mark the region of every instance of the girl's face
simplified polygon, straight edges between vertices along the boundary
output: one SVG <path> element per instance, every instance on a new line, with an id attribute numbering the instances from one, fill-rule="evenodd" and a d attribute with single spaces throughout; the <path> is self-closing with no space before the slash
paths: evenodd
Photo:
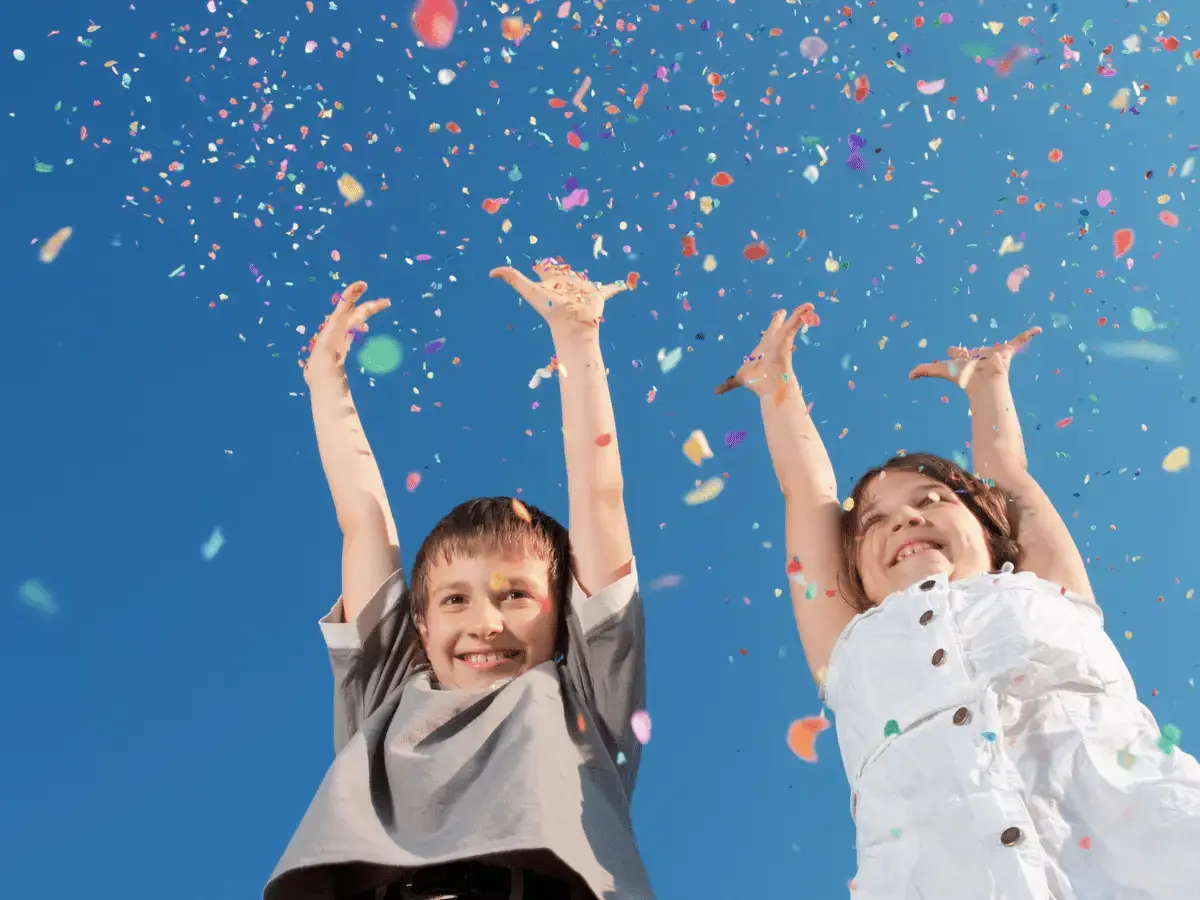
<path id="1" fill-rule="evenodd" d="M 427 608 L 416 624 L 434 675 L 444 688 L 466 690 L 481 689 L 501 679 L 513 678 L 553 658 L 558 617 L 549 586 L 549 573 L 546 561 L 533 556 L 486 554 L 475 556 L 456 555 L 449 563 L 439 558 L 430 568 Z"/>
<path id="2" fill-rule="evenodd" d="M 983 574 L 992 568 L 984 528 L 955 492 L 942 483 L 916 471 L 889 470 L 876 477 L 863 492 L 857 543 L 858 565 L 866 595 L 872 605 L 878 605 L 891 593 L 904 590 L 932 575 L 947 574 L 954 581 Z"/>

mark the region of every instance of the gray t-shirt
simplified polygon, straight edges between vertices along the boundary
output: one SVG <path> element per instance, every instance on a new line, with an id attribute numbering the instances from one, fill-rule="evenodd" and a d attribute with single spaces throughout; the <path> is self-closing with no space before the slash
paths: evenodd
<path id="1" fill-rule="evenodd" d="M 519 860 L 528 852 L 556 857 L 600 899 L 650 900 L 653 894 L 633 836 L 629 805 L 642 748 L 632 733 L 631 715 L 645 706 L 644 621 L 636 570 L 590 597 L 571 579 L 565 659 L 546 663 L 486 690 L 440 690 L 433 682 L 411 616 L 406 580 L 399 570 L 382 585 L 354 622 L 345 623 L 340 600 L 321 623 L 335 678 L 334 725 L 336 757 L 264 891 L 264 900 L 343 900 L 397 881 L 412 868 L 498 855 Z"/>

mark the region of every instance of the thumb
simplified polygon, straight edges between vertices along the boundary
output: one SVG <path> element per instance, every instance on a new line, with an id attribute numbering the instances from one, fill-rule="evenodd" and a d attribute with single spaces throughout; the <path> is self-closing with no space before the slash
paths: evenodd
<path id="1" fill-rule="evenodd" d="M 946 362 L 942 361 L 920 364 L 910 371 L 909 376 L 910 380 L 916 380 L 922 378 L 947 378 L 949 375 L 949 370 Z"/>
<path id="2" fill-rule="evenodd" d="M 520 271 L 512 267 L 506 266 L 492 269 L 489 273 L 489 278 L 498 278 L 504 281 L 524 298 L 528 299 L 528 295 L 534 286 L 533 282 Z"/>
<path id="3" fill-rule="evenodd" d="M 806 303 L 795 308 L 788 317 L 784 326 L 784 331 L 787 336 L 794 337 L 814 307 L 811 303 Z"/>
<path id="4" fill-rule="evenodd" d="M 628 284 L 624 281 L 618 281 L 604 286 L 601 290 L 601 296 L 603 300 L 607 301 L 617 294 L 622 292 L 628 289 Z"/>

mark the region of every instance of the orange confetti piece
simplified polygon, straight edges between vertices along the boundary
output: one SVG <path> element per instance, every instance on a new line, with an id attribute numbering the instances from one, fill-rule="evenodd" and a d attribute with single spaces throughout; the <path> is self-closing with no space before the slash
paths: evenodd
<path id="1" fill-rule="evenodd" d="M 711 184 L 718 187 L 725 187 L 731 185 L 735 179 L 727 172 L 723 171 L 719 171 L 711 178 Z"/>
<path id="2" fill-rule="evenodd" d="M 1177 215 L 1167 210 L 1164 210 L 1160 212 L 1158 217 L 1161 222 L 1169 227 L 1174 228 L 1178 227 L 1179 223 L 1179 219 Z"/>
<path id="3" fill-rule="evenodd" d="M 758 241 L 747 245 L 743 248 L 743 256 L 750 261 L 755 261 L 763 258 L 767 256 L 769 252 L 769 247 L 764 241 Z"/>
<path id="4" fill-rule="evenodd" d="M 408 492 L 414 492 L 421 482 L 421 475 L 417 472 L 410 472 L 406 477 L 406 488 Z"/>
<path id="5" fill-rule="evenodd" d="M 612 442 L 614 436 L 610 433 L 599 434 L 595 439 L 595 444 L 599 447 L 608 447 Z"/>
<path id="6" fill-rule="evenodd" d="M 512 498 L 511 504 L 514 514 L 525 523 L 531 524 L 532 518 L 526 506 L 518 498 Z"/>
<path id="7" fill-rule="evenodd" d="M 571 130 L 567 135 L 567 141 L 569 146 L 576 149 L 580 149 L 582 145 L 581 139 L 577 133 Z"/>
<path id="8" fill-rule="evenodd" d="M 811 716 L 793 722 L 788 730 L 787 737 L 788 746 L 797 757 L 806 762 L 816 763 L 818 759 L 815 749 L 815 742 L 818 735 L 829 727 L 829 721 L 822 716 Z"/>
<path id="9" fill-rule="evenodd" d="M 635 271 L 628 273 L 626 280 L 627 287 L 629 290 L 633 290 L 637 287 L 640 277 L 638 272 Z"/>
<path id="10" fill-rule="evenodd" d="M 1127 228 L 1123 228 L 1116 231 L 1113 236 L 1114 259 L 1118 259 L 1125 255 L 1135 244 L 1135 239 L 1134 230 Z"/>
<path id="11" fill-rule="evenodd" d="M 1048 154 L 1048 158 L 1051 163 L 1059 163 L 1063 158 L 1063 152 L 1057 148 L 1051 149 Z"/>
<path id="12" fill-rule="evenodd" d="M 860 75 L 855 80 L 855 87 L 854 98 L 857 103 L 862 103 L 870 92 L 869 81 L 866 75 Z"/>
<path id="13" fill-rule="evenodd" d="M 681 236 L 682 252 L 683 257 L 691 257 L 697 255 L 695 237 L 690 235 Z"/>

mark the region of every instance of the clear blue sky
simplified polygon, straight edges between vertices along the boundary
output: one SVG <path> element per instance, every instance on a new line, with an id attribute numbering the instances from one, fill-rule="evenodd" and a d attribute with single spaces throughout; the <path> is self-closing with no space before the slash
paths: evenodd
<path id="1" fill-rule="evenodd" d="M 518 5 L 532 32 L 518 47 L 503 38 L 498 8 L 472 1 L 448 50 L 417 48 L 404 2 L 272 0 L 102 3 L 8 3 L 0 13 L 0 161 L 8 177 L 0 239 L 9 287 L 0 582 L 6 725 L 0 748 L 0 864 L 6 896 L 55 900 L 255 898 L 332 757 L 329 669 L 316 623 L 338 593 L 340 535 L 321 473 L 297 358 L 340 285 L 362 277 L 394 306 L 371 325 L 403 345 L 401 368 L 373 380 L 353 372 L 354 393 L 390 490 L 407 561 L 440 514 L 471 495 L 515 494 L 566 517 L 556 385 L 527 386 L 553 350 L 536 317 L 485 275 L 492 266 L 555 253 L 607 280 L 640 272 L 641 286 L 612 302 L 603 334 L 622 443 L 633 536 L 646 591 L 652 737 L 634 805 L 639 838 L 660 897 L 841 896 L 855 869 L 848 794 L 832 728 L 819 738 L 817 765 L 795 759 L 784 742 L 789 722 L 820 711 L 787 603 L 782 510 L 752 397 L 713 395 L 777 307 L 813 301 L 823 319 L 796 361 L 847 494 L 857 473 L 901 448 L 963 453 L 970 432 L 964 401 L 940 384 L 906 382 L 907 370 L 953 343 L 993 342 L 1038 323 L 1046 329 L 1014 371 L 1032 468 L 1073 526 L 1113 635 L 1159 723 L 1179 725 L 1184 749 L 1200 731 L 1197 703 L 1196 470 L 1163 472 L 1171 448 L 1198 444 L 1194 282 L 1194 178 L 1173 174 L 1195 151 L 1198 69 L 1184 64 L 1195 23 L 1178 3 L 1169 26 L 1155 25 L 1156 5 L 1104 1 L 1052 9 L 1009 2 L 954 4 L 955 21 L 937 26 L 938 6 L 884 2 L 843 19 L 840 3 L 691 3 L 571 5 L 583 23 L 557 18 L 558 0 Z M 1003 78 L 965 43 L 989 44 L 996 60 L 1020 44 L 1035 49 Z M 680 450 L 692 429 L 705 431 L 716 455 L 697 470 Z M 698 478 L 726 477 L 725 493 L 700 507 L 681 501 Z M 819 27 L 830 49 L 817 69 L 800 56 L 799 41 Z M 359 179 L 370 202 L 344 207 L 335 182 L 344 171 Z M 1117 88 L 1139 84 L 1146 99 L 1133 115 L 1109 107 Z M 586 74 L 594 91 L 570 120 L 549 99 L 572 97 Z M 75 231 L 54 262 L 41 264 L 38 247 L 64 225 Z M 1112 257 L 1116 228 L 1134 228 L 1133 269 Z M 865 171 L 847 167 L 848 134 L 864 135 Z M 586 207 L 561 210 L 572 179 L 590 194 Z M 769 245 L 772 263 L 742 258 L 755 234 Z M 705 71 L 720 73 L 727 99 L 715 105 Z M 209 561 L 201 550 L 218 526 L 226 542 Z M 657 354 L 678 348 L 683 360 L 664 373 Z M 868 76 L 872 93 L 855 103 L 856 75 Z M 699 256 L 684 258 L 680 238 L 692 231 Z M 1029 277 L 1012 293 L 1005 279 L 1023 265 Z M 1167 53 L 1153 38 L 1179 35 L 1182 46 Z M 1063 35 L 1082 56 L 1063 67 Z M 816 184 L 802 176 L 827 147 Z M 1108 43 L 1115 76 L 1096 72 Z M 1122 53 L 1126 36 L 1140 35 L 1141 53 Z M 509 199 L 494 216 L 481 208 L 486 198 Z M 1024 249 L 999 255 L 1007 235 Z M 261 122 L 265 86 L 274 112 Z M 727 450 L 726 432 L 749 434 Z"/>

